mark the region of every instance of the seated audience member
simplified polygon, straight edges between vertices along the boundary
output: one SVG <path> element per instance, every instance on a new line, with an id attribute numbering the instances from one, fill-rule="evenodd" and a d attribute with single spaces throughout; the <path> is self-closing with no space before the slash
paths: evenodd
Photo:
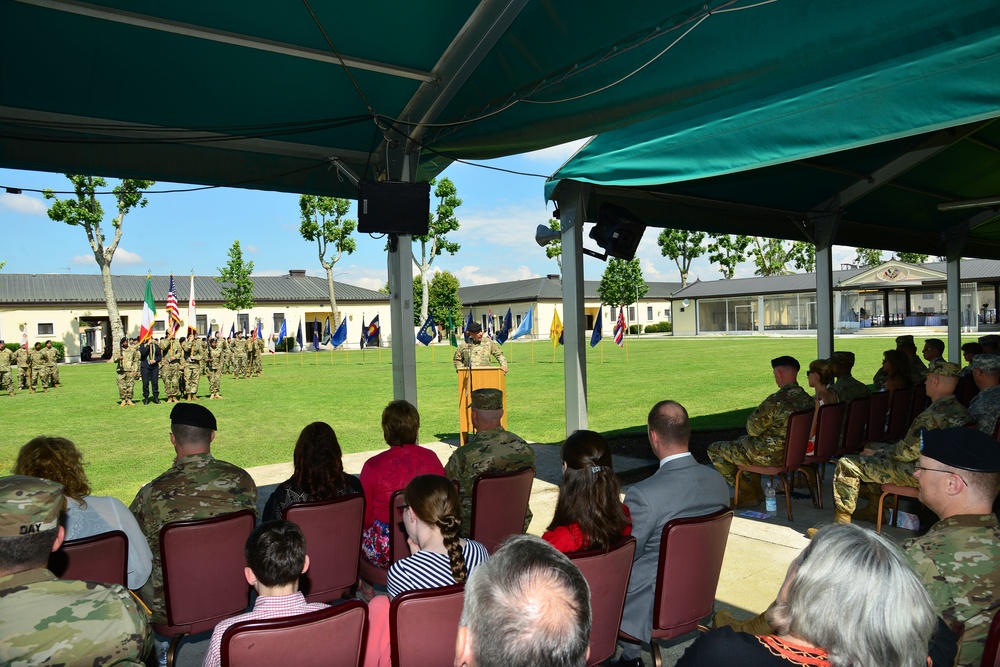
<path id="1" fill-rule="evenodd" d="M 46 568 L 49 555 L 60 547 L 66 532 L 60 524 L 60 514 L 64 506 L 63 488 L 53 481 L 27 476 L 0 477 L 0 631 L 0 665 L 125 665 L 142 666 L 152 644 L 148 617 L 123 586 L 72 580 L 59 580 Z"/>
<path id="2" fill-rule="evenodd" d="M 1000 336 L 993 334 L 988 334 L 978 338 L 978 344 L 982 347 L 982 353 L 1000 353 Z"/>
<path id="3" fill-rule="evenodd" d="M 945 361 L 943 355 L 945 348 L 945 344 L 943 340 L 935 338 L 927 338 L 921 353 L 924 360 L 926 360 L 929 368 L 932 363 L 941 361 Z"/>
<path id="4" fill-rule="evenodd" d="M 631 519 L 627 507 L 620 502 L 620 485 L 612 467 L 612 454 L 606 439 L 595 431 L 581 430 L 569 435 L 562 447 L 563 475 L 553 519 L 542 538 L 564 553 L 593 548 L 607 550 L 610 546 L 631 533 Z"/>
<path id="5" fill-rule="evenodd" d="M 327 500 L 355 493 L 364 493 L 359 479 L 344 472 L 341 448 L 334 430 L 325 422 L 314 422 L 305 427 L 300 434 L 295 447 L 293 456 L 294 470 L 291 478 L 278 485 L 269 498 L 262 516 L 263 521 L 279 519 L 284 509 L 293 504 L 310 501 Z"/>
<path id="6" fill-rule="evenodd" d="M 589 641 L 592 621 L 589 586 L 580 571 L 567 557 L 539 538 L 528 535 L 516 535 L 507 539 L 490 560 L 472 574 L 467 584 L 456 646 L 455 667 L 584 667 L 589 653 Z"/>
<path id="7" fill-rule="evenodd" d="M 812 542 L 790 565 L 776 602 L 767 613 L 774 634 L 751 635 L 725 627 L 700 636 L 686 651 L 676 667 L 776 666 L 851 667 L 926 667 L 929 641 L 938 622 L 929 595 L 895 546 L 884 537 L 852 525 L 834 525 L 821 529 Z"/>
<path id="8" fill-rule="evenodd" d="M 983 347 L 979 343 L 973 342 L 967 342 L 960 347 L 963 357 L 967 364 L 966 366 L 962 368 L 961 377 L 968 375 L 971 371 L 970 364 L 975 356 L 983 353 Z"/>
<path id="9" fill-rule="evenodd" d="M 833 353 L 828 361 L 833 365 L 836 381 L 831 388 L 841 402 L 848 402 L 855 399 L 871 397 L 871 391 L 868 387 L 852 376 L 852 372 L 855 362 L 855 356 L 853 352 L 845 351 L 838 351 Z"/>
<path id="10" fill-rule="evenodd" d="M 362 539 L 362 555 L 369 562 L 379 567 L 388 568 L 390 555 L 388 551 L 390 521 L 398 518 L 389 516 L 391 496 L 396 490 L 403 489 L 415 477 L 422 474 L 445 475 L 444 467 L 434 452 L 417 444 L 420 421 L 418 410 L 404 399 L 390 402 L 381 415 L 383 435 L 389 449 L 369 459 L 362 467 L 360 478 L 366 500 L 364 524 Z M 371 599 L 371 588 L 365 588 L 364 593 L 366 598 Z"/>
<path id="11" fill-rule="evenodd" d="M 835 365 L 820 358 L 810 363 L 807 373 L 807 383 L 814 391 L 814 400 L 815 406 L 807 450 L 807 454 L 813 454 L 820 406 L 830 404 L 835 404 L 839 402 L 839 397 L 828 385 L 833 381 Z"/>
<path id="12" fill-rule="evenodd" d="M 913 335 L 901 335 L 896 337 L 896 350 L 902 352 L 907 361 L 910 371 L 912 384 L 917 384 L 925 380 L 927 372 L 927 367 L 917 354 L 917 349 Z"/>
<path id="13" fill-rule="evenodd" d="M 20 449 L 14 469 L 15 474 L 49 479 L 62 485 L 67 499 L 67 510 L 65 516 L 66 540 L 73 540 L 118 530 L 124 531 L 128 540 L 127 582 L 130 589 L 140 589 L 149 577 L 152 569 L 152 553 L 144 535 L 134 517 L 119 499 L 108 496 L 91 496 L 89 483 L 83 468 L 83 456 L 68 438 L 40 436 L 31 440 Z"/>
<path id="14" fill-rule="evenodd" d="M 885 350 L 883 358 L 882 370 L 884 380 L 882 384 L 875 387 L 876 391 L 883 391 L 891 393 L 898 389 L 906 389 L 913 386 L 910 363 L 902 352 L 898 350 Z"/>
<path id="15" fill-rule="evenodd" d="M 971 415 L 975 418 L 978 429 L 989 436 L 993 435 L 1000 413 L 1000 354 L 981 354 L 976 356 L 968 367 L 972 370 L 973 379 L 979 391 L 971 400 L 968 408 Z"/>
<path id="16" fill-rule="evenodd" d="M 238 622 L 288 617 L 322 609 L 329 605 L 321 603 L 307 603 L 303 594 L 299 590 L 299 578 L 309 567 L 305 537 L 297 524 L 282 520 L 263 522 L 252 532 L 245 545 L 244 553 L 247 564 L 244 573 L 248 584 L 254 588 L 257 594 L 252 611 L 229 618 L 219 623 L 213 631 L 209 647 L 204 659 L 203 667 L 221 667 L 221 641 L 227 629 Z"/>

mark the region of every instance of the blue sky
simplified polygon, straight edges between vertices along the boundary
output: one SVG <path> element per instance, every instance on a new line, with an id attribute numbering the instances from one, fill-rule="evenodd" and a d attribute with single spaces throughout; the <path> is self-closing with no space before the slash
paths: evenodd
<path id="1" fill-rule="evenodd" d="M 244 250 L 244 258 L 254 262 L 257 275 L 278 275 L 293 269 L 305 269 L 312 275 L 326 275 L 319 264 L 315 246 L 299 236 L 298 195 L 241 189 L 220 188 L 188 193 L 149 194 L 147 207 L 132 212 L 125 220 L 123 237 L 111 267 L 115 274 L 177 274 L 218 275 L 218 268 L 225 264 L 229 247 L 238 238 Z M 543 201 L 543 179 L 500 172 L 462 164 L 452 164 L 442 175 L 453 179 L 464 204 L 456 211 L 462 227 L 449 237 L 463 246 L 455 256 L 441 255 L 433 265 L 456 274 L 463 286 L 542 276 L 559 270 L 534 241 L 535 226 L 548 222 L 553 206 Z M 3 273 L 95 273 L 99 272 L 82 229 L 49 220 L 46 213 L 49 202 L 28 189 L 68 190 L 70 182 L 61 174 L 0 169 L 0 261 L 7 260 Z M 376 290 L 386 282 L 384 240 L 357 234 L 357 252 L 342 258 L 335 268 L 336 280 Z M 535 152 L 482 163 L 534 174 L 552 174 L 585 142 L 581 141 Z M 680 281 L 675 262 L 660 255 L 656 240 L 658 229 L 646 231 L 638 251 L 646 281 Z M 694 262 L 689 279 L 716 280 L 722 276 L 703 256 Z M 586 278 L 598 280 L 606 264 L 589 257 L 584 260 Z M 834 256 L 834 266 L 851 261 L 854 250 L 837 247 Z M 738 268 L 737 277 L 753 275 L 753 266 L 745 263 Z M 102 200 L 108 221 L 114 205 L 111 196 Z M 17 187 L 26 191 L 20 195 L 6 194 L 2 187 Z M 152 189 L 163 190 L 184 186 L 160 182 Z"/>

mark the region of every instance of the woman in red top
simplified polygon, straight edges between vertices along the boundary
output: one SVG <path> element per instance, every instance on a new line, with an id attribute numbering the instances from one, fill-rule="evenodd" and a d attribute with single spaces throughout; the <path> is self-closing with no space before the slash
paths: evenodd
<path id="1" fill-rule="evenodd" d="M 543 538 L 564 554 L 583 549 L 606 549 L 621 538 L 631 533 L 631 519 L 627 507 L 620 502 L 620 484 L 613 471 L 610 447 L 604 437 L 594 431 L 580 430 L 569 436 L 562 447 L 563 478 L 553 519 Z"/>

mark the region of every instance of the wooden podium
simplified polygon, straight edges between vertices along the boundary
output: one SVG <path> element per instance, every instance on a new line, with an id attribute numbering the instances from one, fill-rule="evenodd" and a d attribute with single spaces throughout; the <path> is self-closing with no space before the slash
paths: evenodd
<path id="1" fill-rule="evenodd" d="M 507 399 L 505 375 L 500 367 L 486 366 L 468 368 L 464 367 L 457 369 L 460 422 L 459 434 L 461 447 L 467 444 L 472 427 L 471 412 L 471 391 L 486 388 L 495 388 L 503 391 L 503 414 L 501 421 L 503 428 L 507 429 Z"/>

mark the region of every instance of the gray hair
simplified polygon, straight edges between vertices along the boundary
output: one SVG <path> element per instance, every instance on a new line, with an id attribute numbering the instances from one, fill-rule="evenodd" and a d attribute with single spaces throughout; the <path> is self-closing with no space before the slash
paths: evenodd
<path id="1" fill-rule="evenodd" d="M 589 586 L 579 570 L 567 557 L 539 538 L 527 535 L 515 535 L 505 541 L 488 562 L 477 567 L 466 584 L 464 605 L 460 624 L 467 628 L 475 667 L 583 667 L 586 663 L 592 621 Z"/>
<path id="2" fill-rule="evenodd" d="M 930 598 L 920 581 L 894 545 L 884 537 L 851 524 L 836 524 L 820 530 L 807 547 L 790 566 L 786 593 L 770 611 L 768 619 L 777 634 L 789 634 L 827 650 L 832 667 L 925 667 L 929 640 L 937 624 L 937 616 Z"/>

